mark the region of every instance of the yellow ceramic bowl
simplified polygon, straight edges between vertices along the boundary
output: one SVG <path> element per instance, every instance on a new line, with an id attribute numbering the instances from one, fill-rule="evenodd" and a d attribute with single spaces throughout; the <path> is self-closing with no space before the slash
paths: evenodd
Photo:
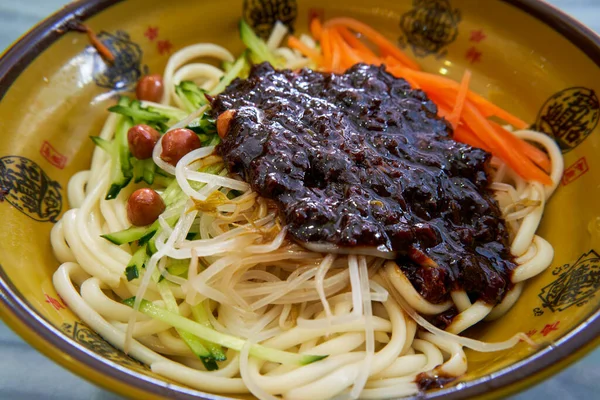
<path id="1" fill-rule="evenodd" d="M 89 166 L 92 144 L 88 136 L 97 134 L 116 92 L 128 91 L 145 71 L 161 72 L 171 52 L 195 42 L 218 42 L 235 52 L 242 49 L 236 24 L 243 14 L 258 31 L 267 33 L 275 19 L 283 20 L 299 32 L 306 31 L 310 14 L 327 18 L 340 15 L 354 16 L 373 25 L 400 44 L 427 69 L 459 79 L 466 66 L 474 72 L 473 88 L 556 139 L 564 151 L 566 169 L 561 185 L 547 207 L 540 231 L 556 250 L 553 265 L 539 277 L 529 280 L 517 305 L 500 320 L 480 326 L 469 334 L 485 341 L 500 341 L 519 331 L 526 332 L 541 347 L 534 351 L 524 344 L 500 353 L 469 353 L 469 372 L 454 386 L 432 393 L 430 397 L 469 398 L 476 396 L 502 396 L 531 385 L 573 362 L 597 344 L 600 331 L 599 290 L 600 286 L 600 158 L 596 155 L 600 145 L 599 109 L 600 75 L 600 39 L 580 24 L 546 4 L 531 0 L 478 1 L 468 0 L 345 0 L 325 2 L 316 0 L 240 0 L 224 2 L 192 0 L 92 0 L 73 3 L 41 23 L 6 52 L 0 61 L 0 125 L 4 139 L 0 143 L 0 314 L 9 325 L 34 346 L 60 364 L 102 386 L 130 397 L 144 398 L 211 396 L 168 382 L 152 373 L 148 368 L 113 348 L 78 320 L 57 295 L 50 280 L 58 264 L 53 256 L 48 237 L 53 224 L 69 206 L 65 197 L 69 176 Z M 117 62 L 107 69 L 84 35 L 69 30 L 74 19 L 85 21 L 117 56 Z"/>

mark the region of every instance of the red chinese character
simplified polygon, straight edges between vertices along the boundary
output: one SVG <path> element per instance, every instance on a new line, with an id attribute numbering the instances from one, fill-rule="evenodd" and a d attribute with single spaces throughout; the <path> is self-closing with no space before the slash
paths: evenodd
<path id="1" fill-rule="evenodd" d="M 471 62 L 472 64 L 481 60 L 482 53 L 472 46 L 473 47 L 469 48 L 465 55 L 465 58 Z"/>
<path id="2" fill-rule="evenodd" d="M 47 294 L 45 294 L 45 298 L 46 298 L 45 302 L 50 304 L 56 311 L 59 311 L 61 309 L 65 309 L 65 306 L 58 300 L 52 297 Z"/>
<path id="3" fill-rule="evenodd" d="M 45 158 L 54 166 L 60 169 L 64 168 L 66 164 L 67 158 L 52 147 L 48 141 L 44 141 L 42 146 L 40 150 L 41 155 Z"/>
<path id="4" fill-rule="evenodd" d="M 157 48 L 159 52 L 161 55 L 170 53 L 173 47 L 172 43 L 168 40 L 160 40 L 158 41 L 157 42 Z"/>
<path id="5" fill-rule="evenodd" d="M 538 332 L 537 329 L 533 329 L 529 331 L 525 334 L 529 337 L 531 337 Z"/>
<path id="6" fill-rule="evenodd" d="M 146 37 L 151 41 L 152 41 L 158 37 L 159 29 L 159 27 L 155 27 L 149 26 L 145 32 L 144 35 Z"/>
<path id="7" fill-rule="evenodd" d="M 560 322 L 561 321 L 558 321 L 552 324 L 546 324 L 542 330 L 541 333 L 544 337 L 551 333 L 553 331 L 554 331 L 558 330 L 558 326 Z"/>
<path id="8" fill-rule="evenodd" d="M 481 29 L 479 30 L 474 30 L 470 32 L 470 41 L 479 43 L 487 37 L 483 32 Z"/>
<path id="9" fill-rule="evenodd" d="M 573 164 L 564 170 L 562 181 L 562 185 L 567 185 L 577 179 L 583 175 L 588 172 L 589 168 L 586 161 L 585 157 L 582 157 Z"/>

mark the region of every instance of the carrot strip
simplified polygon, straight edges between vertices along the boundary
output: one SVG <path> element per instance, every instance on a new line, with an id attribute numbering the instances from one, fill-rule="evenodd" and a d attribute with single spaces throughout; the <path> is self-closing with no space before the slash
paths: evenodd
<path id="1" fill-rule="evenodd" d="M 331 71 L 338 73 L 342 72 L 341 63 L 341 51 L 340 46 L 333 31 L 328 29 L 324 29 L 324 32 L 327 32 L 331 46 L 331 50 L 332 54 L 331 59 Z"/>
<path id="2" fill-rule="evenodd" d="M 83 25 L 89 39 L 92 45 L 98 52 L 103 58 L 111 63 L 114 63 L 116 57 L 112 53 L 102 42 L 96 35 L 94 31 L 86 25 Z"/>
<path id="3" fill-rule="evenodd" d="M 454 107 L 451 113 L 447 119 L 448 121 L 453 127 L 455 129 L 457 128 L 459 123 L 467 94 L 469 89 L 469 85 L 471 77 L 471 73 L 469 70 L 465 70 L 459 89 Z"/>
<path id="4" fill-rule="evenodd" d="M 374 59 L 378 58 L 369 47 L 364 44 L 357 36 L 350 32 L 347 28 L 342 26 L 337 26 L 339 27 L 334 28 L 349 45 L 353 48 L 362 53 L 366 54 L 370 56 Z"/>
<path id="5" fill-rule="evenodd" d="M 344 69 L 348 68 L 354 65 L 363 61 L 354 51 L 343 39 L 337 30 L 332 29 L 330 34 L 332 38 L 338 45 L 340 49 L 341 59 L 341 63 Z"/>
<path id="6" fill-rule="evenodd" d="M 315 40 L 319 41 L 321 40 L 322 30 L 322 26 L 320 20 L 317 18 L 313 18 L 310 24 L 310 30 L 312 35 Z"/>
<path id="7" fill-rule="evenodd" d="M 330 20 L 325 23 L 324 28 L 335 27 L 340 26 L 347 27 L 361 34 L 372 42 L 408 67 L 415 70 L 420 70 L 419 65 L 411 59 L 391 42 L 377 31 L 365 24 L 352 18 L 344 17 L 336 18 Z"/>
<path id="8" fill-rule="evenodd" d="M 480 139 L 478 138 L 476 134 L 469 129 L 462 126 L 460 126 L 454 129 L 454 134 L 453 136 L 454 140 L 471 145 L 471 146 L 479 148 L 489 152 L 491 152 L 490 148 Z"/>
<path id="9" fill-rule="evenodd" d="M 332 69 L 332 45 L 330 39 L 329 31 L 325 29 L 321 31 L 321 44 L 323 56 L 323 62 L 322 66 L 324 70 L 329 71 Z"/>
<path id="10" fill-rule="evenodd" d="M 546 172 L 549 173 L 551 169 L 551 162 L 548 155 L 543 151 L 526 141 L 514 135 L 495 122 L 491 121 L 489 122 L 497 132 L 511 142 L 514 147 Z"/>
<path id="11" fill-rule="evenodd" d="M 316 50 L 311 48 L 305 44 L 293 35 L 289 35 L 288 40 L 288 46 L 293 49 L 297 50 L 305 56 L 309 58 L 319 65 L 322 64 L 322 57 Z"/>
<path id="12" fill-rule="evenodd" d="M 551 178 L 540 169 L 528 158 L 521 154 L 499 135 L 489 122 L 477 109 L 470 101 L 466 101 L 464 108 L 464 119 L 467 124 L 472 130 L 486 145 L 490 147 L 491 152 L 503 160 L 518 174 L 526 180 L 535 180 L 546 185 L 552 184 Z"/>
<path id="13" fill-rule="evenodd" d="M 471 91 L 468 91 L 467 98 L 475 104 L 476 104 L 485 117 L 496 116 L 500 118 L 518 129 L 522 129 L 527 128 L 528 124 L 487 100 L 481 96 Z M 421 87 L 436 90 L 441 88 L 454 90 L 458 91 L 460 87 L 458 83 L 448 78 L 434 74 L 406 69 L 404 73 L 413 77 L 415 81 L 419 82 Z"/>
<path id="14" fill-rule="evenodd" d="M 386 68 L 387 72 L 398 78 L 401 78 L 405 80 L 410 84 L 413 89 L 421 89 L 421 86 L 411 77 L 407 75 L 403 74 L 404 68 L 405 67 L 396 66 L 394 67 L 388 67 Z"/>

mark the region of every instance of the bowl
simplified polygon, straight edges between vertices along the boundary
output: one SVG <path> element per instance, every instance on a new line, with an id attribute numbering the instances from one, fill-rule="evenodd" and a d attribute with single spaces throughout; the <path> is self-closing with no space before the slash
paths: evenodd
<path id="1" fill-rule="evenodd" d="M 501 397 L 533 385 L 575 361 L 600 343 L 600 295 L 600 209 L 596 196 L 600 194 L 600 160 L 595 155 L 599 147 L 600 39 L 584 26 L 543 2 L 528 0 L 488 1 L 485 6 L 466 0 L 378 0 L 375 4 L 357 0 L 323 2 L 287 0 L 214 2 L 189 0 L 166 2 L 159 0 L 91 0 L 72 3 L 39 24 L 4 53 L 0 61 L 0 118 L 4 139 L 0 144 L 0 271 L 0 313 L 8 325 L 41 352 L 63 366 L 105 388 L 133 398 L 217 398 L 166 380 L 153 373 L 151 369 L 111 346 L 70 311 L 52 286 L 52 275 L 58 266 L 49 242 L 50 229 L 68 208 L 67 183 L 73 174 L 88 167 L 93 146 L 88 136 L 97 134 L 117 93 L 130 93 L 139 77 L 149 71 L 160 74 L 173 51 L 195 42 L 215 42 L 237 53 L 242 49 L 236 24 L 243 15 L 258 32 L 268 32 L 277 18 L 298 32 L 306 31 L 310 16 L 353 16 L 373 25 L 399 44 L 426 69 L 459 80 L 465 67 L 473 71 L 472 88 L 557 140 L 565 158 L 565 172 L 558 190 L 547 206 L 539 233 L 555 247 L 554 262 L 545 272 L 528 281 L 517 304 L 501 319 L 472 328 L 468 335 L 484 341 L 500 341 L 518 332 L 525 332 L 539 347 L 521 345 L 494 354 L 468 351 L 469 371 L 452 385 L 426 394 L 431 398 Z M 73 21 L 85 21 L 117 58 L 112 66 L 105 65 L 83 34 L 72 31 Z"/>

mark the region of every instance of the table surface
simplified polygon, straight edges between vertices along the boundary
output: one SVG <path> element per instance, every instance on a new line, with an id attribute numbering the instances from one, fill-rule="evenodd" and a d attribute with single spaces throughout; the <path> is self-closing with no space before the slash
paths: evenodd
<path id="1" fill-rule="evenodd" d="M 63 400 L 76 399 L 117 400 L 122 398 L 99 388 L 62 368 L 36 351 L 15 334 L 0 321 L 0 399 L 34 399 Z M 557 399 L 572 400 L 599 398 L 597 393 L 600 389 L 600 348 L 564 371 L 538 385 L 512 397 L 513 400 L 538 399 Z M 68 2 L 64 0 L 0 0 L 0 50 L 5 48 L 39 21 Z M 595 31 L 600 33 L 600 0 L 548 0 L 553 4 L 575 17 Z"/>

